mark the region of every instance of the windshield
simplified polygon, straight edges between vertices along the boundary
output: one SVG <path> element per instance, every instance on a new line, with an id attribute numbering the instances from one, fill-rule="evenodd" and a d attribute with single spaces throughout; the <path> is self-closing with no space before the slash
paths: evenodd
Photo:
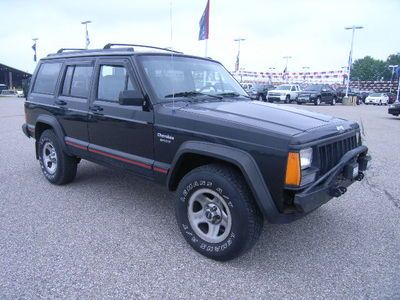
<path id="1" fill-rule="evenodd" d="M 307 86 L 304 90 L 305 91 L 318 91 L 322 89 L 324 87 L 321 85 L 309 85 L 311 86 Z"/>
<path id="2" fill-rule="evenodd" d="M 153 89 L 161 101 L 171 101 L 171 96 L 180 97 L 196 96 L 232 95 L 243 96 L 247 97 L 247 94 L 240 85 L 223 66 L 216 62 L 188 57 L 156 55 L 151 55 L 147 56 L 140 56 L 139 58 L 147 77 L 151 84 Z"/>
<path id="3" fill-rule="evenodd" d="M 379 97 L 382 95 L 379 93 L 373 93 L 369 95 L 372 97 Z"/>
<path id="4" fill-rule="evenodd" d="M 291 86 L 289 85 L 281 85 L 275 88 L 277 90 L 290 90 L 291 88 Z"/>

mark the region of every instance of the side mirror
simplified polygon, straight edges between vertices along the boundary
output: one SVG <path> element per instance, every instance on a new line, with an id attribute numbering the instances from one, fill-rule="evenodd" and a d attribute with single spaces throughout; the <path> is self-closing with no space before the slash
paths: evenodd
<path id="1" fill-rule="evenodd" d="M 120 105 L 133 106 L 142 106 L 145 100 L 141 92 L 137 90 L 124 90 L 126 91 L 121 91 L 119 95 L 119 103 Z"/>

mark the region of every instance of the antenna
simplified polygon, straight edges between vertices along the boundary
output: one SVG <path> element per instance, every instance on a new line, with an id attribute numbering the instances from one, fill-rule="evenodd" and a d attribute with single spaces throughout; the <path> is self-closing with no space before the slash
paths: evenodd
<path id="1" fill-rule="evenodd" d="M 173 34 L 172 11 L 172 0 L 170 0 L 170 36 L 171 50 L 173 50 Z M 172 80 L 172 95 L 173 107 L 173 111 L 175 111 L 174 99 L 175 97 L 174 83 Z M 173 62 L 174 52 L 171 52 L 171 60 L 172 72 L 173 70 Z"/>

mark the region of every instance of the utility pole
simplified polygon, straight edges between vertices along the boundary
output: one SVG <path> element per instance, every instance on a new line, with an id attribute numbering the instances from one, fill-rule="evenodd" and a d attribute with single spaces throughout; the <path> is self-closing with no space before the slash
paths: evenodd
<path id="1" fill-rule="evenodd" d="M 238 42 L 238 50 L 236 62 L 235 67 L 235 71 L 239 71 L 240 69 L 240 48 L 241 42 L 247 40 L 244 38 L 237 38 L 233 40 L 236 42 Z"/>
<path id="2" fill-rule="evenodd" d="M 86 21 L 81 22 L 81 24 L 85 25 L 85 49 L 88 49 L 88 45 L 89 47 L 90 41 L 88 31 L 88 24 L 92 23 L 92 21 L 88 20 Z"/>
<path id="3" fill-rule="evenodd" d="M 392 69 L 392 74 L 390 82 L 390 90 L 389 92 L 393 91 L 392 90 L 392 82 L 395 70 L 397 69 L 398 65 L 389 65 L 390 66 L 388 67 Z"/>
<path id="4" fill-rule="evenodd" d="M 345 26 L 345 30 L 352 30 L 352 34 L 351 45 L 349 56 L 348 65 L 347 71 L 348 71 L 347 81 L 346 88 L 346 92 L 345 96 L 348 97 L 348 93 L 350 80 L 350 75 L 352 62 L 353 50 L 354 38 L 355 30 L 358 29 L 362 29 L 365 27 L 361 26 L 357 26 L 353 25 L 354 26 L 346 27 Z"/>

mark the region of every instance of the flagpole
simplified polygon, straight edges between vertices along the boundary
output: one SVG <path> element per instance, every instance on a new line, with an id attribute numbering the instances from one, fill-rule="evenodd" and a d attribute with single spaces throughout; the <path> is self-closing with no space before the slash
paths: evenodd
<path id="1" fill-rule="evenodd" d="M 32 47 L 34 51 L 34 62 L 38 61 L 37 60 L 37 44 L 38 38 L 33 38 L 32 40 L 34 41 L 34 45 Z"/>
<path id="2" fill-rule="evenodd" d="M 208 57 L 208 39 L 205 39 L 205 57 Z"/>
<path id="3" fill-rule="evenodd" d="M 89 20 L 88 20 L 86 21 L 81 22 L 81 24 L 85 25 L 85 49 L 88 49 L 89 43 L 90 45 L 88 30 L 88 24 L 93 22 Z"/>

